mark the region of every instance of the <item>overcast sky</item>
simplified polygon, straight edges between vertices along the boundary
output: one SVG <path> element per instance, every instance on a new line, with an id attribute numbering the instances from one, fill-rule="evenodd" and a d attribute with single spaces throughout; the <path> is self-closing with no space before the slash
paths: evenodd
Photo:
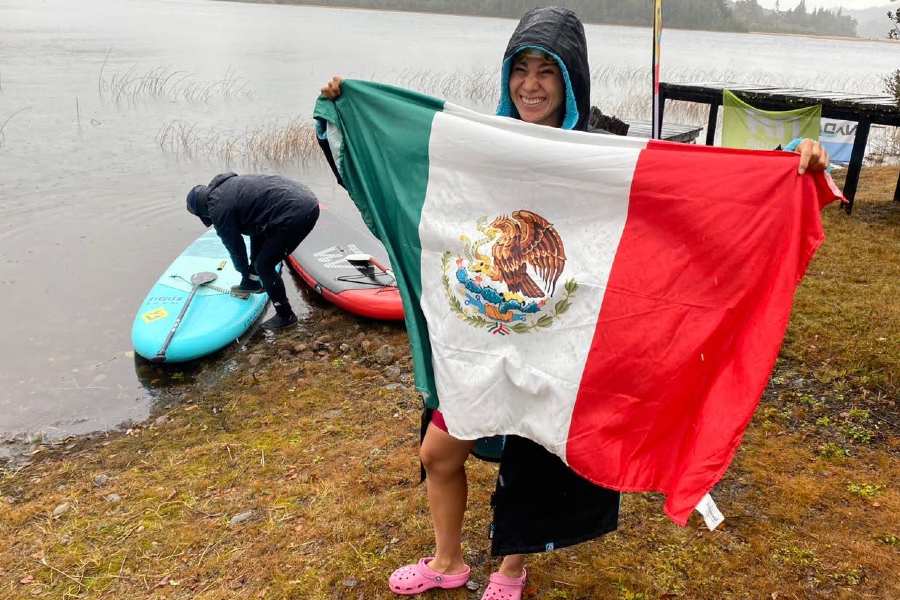
<path id="1" fill-rule="evenodd" d="M 806 4 L 808 8 L 816 8 L 820 7 L 832 9 L 841 6 L 847 9 L 862 9 L 877 6 L 885 6 L 890 4 L 889 0 L 807 0 Z M 799 0 L 781 0 L 780 5 L 782 10 L 795 7 L 799 2 Z M 774 8 L 776 0 L 757 0 L 760 5 L 769 8 Z M 898 5 L 895 1 L 894 6 Z"/>

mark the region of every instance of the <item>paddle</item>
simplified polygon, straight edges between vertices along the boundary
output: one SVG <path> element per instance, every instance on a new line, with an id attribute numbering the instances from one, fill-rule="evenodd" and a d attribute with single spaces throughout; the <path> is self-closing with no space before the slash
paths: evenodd
<path id="1" fill-rule="evenodd" d="M 165 340 L 162 346 L 153 360 L 153 362 L 164 362 L 166 352 L 185 314 L 197 291 L 202 286 L 211 283 L 217 279 L 217 274 L 212 272 L 200 272 L 192 275 L 191 278 L 192 290 L 176 319 Z"/>

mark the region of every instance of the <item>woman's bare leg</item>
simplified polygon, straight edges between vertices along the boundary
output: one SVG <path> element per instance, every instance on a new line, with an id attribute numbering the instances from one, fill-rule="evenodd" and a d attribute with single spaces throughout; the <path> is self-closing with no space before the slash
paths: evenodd
<path id="1" fill-rule="evenodd" d="M 504 557 L 499 568 L 499 572 L 503 575 L 514 578 L 521 577 L 525 562 L 525 555 L 521 554 L 511 554 Z"/>
<path id="2" fill-rule="evenodd" d="M 434 570 L 446 574 L 456 574 L 464 571 L 466 567 L 462 554 L 461 541 L 462 527 L 467 498 L 467 482 L 464 464 L 475 442 L 459 440 L 451 436 L 446 432 L 430 424 L 427 429 L 420 450 L 420 457 L 426 472 L 426 484 L 428 500 L 434 528 L 436 545 L 435 557 L 428 566 Z"/>

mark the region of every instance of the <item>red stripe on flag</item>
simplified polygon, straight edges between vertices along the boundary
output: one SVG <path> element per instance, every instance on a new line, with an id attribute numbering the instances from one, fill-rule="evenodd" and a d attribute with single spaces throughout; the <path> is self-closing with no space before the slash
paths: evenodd
<path id="1" fill-rule="evenodd" d="M 652 142 L 638 160 L 630 195 L 626 225 L 617 251 L 573 413 L 566 460 L 575 471 L 599 485 L 625 491 L 660 491 L 667 495 L 665 510 L 674 521 L 683 525 L 699 500 L 724 475 L 766 384 L 785 333 L 794 293 L 812 256 L 823 239 L 819 208 L 834 199 L 822 173 L 799 177 L 797 156 L 782 152 L 758 152 Z"/>

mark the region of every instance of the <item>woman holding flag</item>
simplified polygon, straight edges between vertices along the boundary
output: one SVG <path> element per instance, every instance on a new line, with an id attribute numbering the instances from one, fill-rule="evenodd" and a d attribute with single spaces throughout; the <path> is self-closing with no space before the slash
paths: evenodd
<path id="1" fill-rule="evenodd" d="M 497 572 L 492 574 L 481 600 L 520 600 L 526 580 L 525 554 L 556 549 L 593 539 L 617 528 L 619 492 L 598 487 L 575 474 L 558 458 L 535 443 L 517 436 L 507 436 L 503 442 L 498 481 L 493 498 L 492 555 L 504 556 Z M 523 16 L 508 43 L 501 67 L 501 91 L 497 114 L 535 124 L 558 128 L 587 131 L 590 102 L 590 77 L 584 28 L 576 14 L 567 9 L 553 7 L 532 9 Z M 461 440 L 451 436 L 440 410 L 426 409 L 423 417 L 424 431 L 420 451 L 435 536 L 435 554 L 396 570 L 389 578 L 390 590 L 399 595 L 415 595 L 434 588 L 451 589 L 466 585 L 471 571 L 464 561 L 461 542 L 467 495 L 466 460 L 476 447 L 476 440 Z M 808 167 L 820 169 L 827 167 L 827 156 L 817 143 L 806 140 L 798 149 L 801 153 L 801 172 Z M 324 96 L 333 99 L 340 95 L 341 80 L 337 76 L 321 89 Z"/>

